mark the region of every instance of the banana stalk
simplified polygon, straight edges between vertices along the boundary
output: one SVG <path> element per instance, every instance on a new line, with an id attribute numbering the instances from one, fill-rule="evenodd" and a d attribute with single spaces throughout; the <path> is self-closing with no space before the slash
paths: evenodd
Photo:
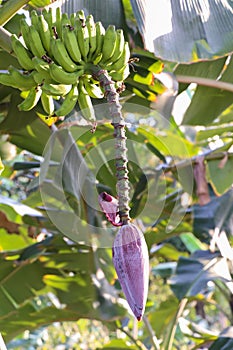
<path id="1" fill-rule="evenodd" d="M 121 105 L 119 101 L 119 95 L 116 90 L 114 83 L 109 75 L 106 70 L 101 69 L 97 68 L 93 73 L 93 78 L 99 81 L 102 88 L 103 88 L 105 95 L 110 107 L 110 114 L 112 118 L 112 124 L 114 127 L 115 147 L 116 151 L 115 157 L 116 161 L 116 172 L 117 182 L 116 186 L 119 203 L 119 213 L 121 221 L 123 225 L 128 223 L 130 220 L 129 209 L 129 199 L 130 201 L 129 192 L 130 187 L 129 184 L 127 164 L 128 163 L 127 154 L 126 139 L 125 130 L 125 122 L 121 110 Z M 92 70 L 95 70 L 94 66 Z"/>

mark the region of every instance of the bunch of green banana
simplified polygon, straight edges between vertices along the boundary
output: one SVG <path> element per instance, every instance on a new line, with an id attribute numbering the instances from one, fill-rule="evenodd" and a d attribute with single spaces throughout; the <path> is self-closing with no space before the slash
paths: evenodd
<path id="1" fill-rule="evenodd" d="M 95 23 L 93 16 L 89 14 L 86 18 L 83 10 L 73 14 L 69 17 L 66 13 L 62 14 L 60 8 L 57 8 L 55 12 L 50 9 L 48 11 L 44 9 L 40 15 L 37 15 L 36 11 L 31 11 L 31 24 L 29 25 L 25 19 L 21 19 L 21 31 L 27 51 L 30 57 L 36 57 L 40 58 L 45 57 L 49 58 L 62 68 L 66 73 L 80 72 L 79 76 L 85 73 L 88 68 L 90 68 L 90 64 L 98 65 L 102 68 L 106 69 L 115 81 L 123 80 L 128 76 L 129 72 L 128 62 L 130 57 L 129 45 L 125 41 L 123 32 L 120 28 L 116 30 L 114 25 L 109 25 L 106 31 L 100 22 Z M 27 59 L 25 69 L 32 69 Z"/>
<path id="2" fill-rule="evenodd" d="M 80 109 L 84 109 L 83 116 L 90 121 L 95 119 L 91 98 L 103 99 L 104 94 L 98 82 L 93 79 L 91 73 L 93 65 L 100 69 L 105 69 L 115 82 L 123 81 L 129 74 L 129 65 L 130 51 L 121 29 L 116 29 L 111 25 L 105 30 L 101 22 L 95 22 L 92 15 L 85 16 L 84 11 L 79 11 L 69 16 L 58 8 L 54 12 L 51 8 L 39 14 L 34 10 L 30 13 L 30 23 L 25 19 L 21 19 L 20 24 L 21 36 L 12 35 L 12 48 L 23 70 L 18 70 L 13 67 L 9 67 L 8 72 L 0 74 L 0 83 L 13 87 L 25 92 L 30 91 L 19 106 L 20 110 L 30 110 L 41 100 L 42 106 L 47 114 L 61 116 L 71 112 L 78 101 Z M 54 98 L 61 98 L 61 107 L 56 110 L 54 106 Z"/>

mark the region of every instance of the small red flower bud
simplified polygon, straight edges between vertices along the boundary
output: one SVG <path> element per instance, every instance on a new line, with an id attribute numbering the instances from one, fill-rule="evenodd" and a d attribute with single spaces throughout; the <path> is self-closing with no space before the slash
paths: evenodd
<path id="1" fill-rule="evenodd" d="M 147 298 L 149 277 L 149 262 L 148 249 L 142 232 L 133 224 L 129 223 L 121 227 L 114 241 L 113 248 L 113 262 L 123 291 L 130 307 L 138 321 L 140 321 L 143 315 Z"/>

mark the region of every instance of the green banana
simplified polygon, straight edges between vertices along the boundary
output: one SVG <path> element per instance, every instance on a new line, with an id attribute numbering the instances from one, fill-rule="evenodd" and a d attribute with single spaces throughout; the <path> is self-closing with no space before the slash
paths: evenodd
<path id="1" fill-rule="evenodd" d="M 44 48 L 49 55 L 51 54 L 50 49 L 50 43 L 51 33 L 49 27 L 49 26 L 43 15 L 40 15 L 38 18 L 38 29 L 41 40 L 42 43 Z"/>
<path id="2" fill-rule="evenodd" d="M 44 91 L 42 91 L 41 98 L 41 102 L 44 110 L 48 115 L 52 115 L 54 111 L 55 108 L 54 103 L 53 97 L 51 95 L 47 95 Z"/>
<path id="3" fill-rule="evenodd" d="M 121 70 L 117 71 L 111 71 L 109 74 L 114 81 L 123 81 L 129 76 L 130 72 L 129 66 L 127 63 Z"/>
<path id="4" fill-rule="evenodd" d="M 13 87 L 16 87 L 22 91 L 26 91 L 36 86 L 36 85 L 35 81 L 33 77 L 33 73 L 28 74 L 24 74 L 13 66 L 9 66 L 8 69 L 9 72 L 15 82 L 15 86 Z"/>
<path id="5" fill-rule="evenodd" d="M 44 55 L 46 55 L 46 52 L 44 48 L 39 34 L 37 30 L 34 25 L 31 25 L 29 29 L 30 43 L 30 48 L 34 56 L 41 57 Z"/>
<path id="6" fill-rule="evenodd" d="M 25 44 L 28 49 L 30 50 L 30 37 L 29 33 L 30 27 L 25 18 L 22 18 L 20 21 L 20 30 Z"/>
<path id="7" fill-rule="evenodd" d="M 85 20 L 86 20 L 84 11 L 82 10 L 80 10 L 76 12 L 76 14 L 77 18 L 81 21 L 83 25 L 85 24 Z"/>
<path id="8" fill-rule="evenodd" d="M 48 8 L 50 9 L 48 10 L 44 8 L 43 7 L 42 14 L 44 17 L 44 18 L 48 24 L 50 31 L 51 31 L 53 26 L 54 26 L 56 21 L 56 17 L 52 8 Z"/>
<path id="9" fill-rule="evenodd" d="M 45 62 L 44 60 L 37 57 L 34 57 L 32 60 L 34 64 L 34 69 L 36 70 L 33 77 L 37 84 L 48 83 L 57 83 L 51 78 L 50 73 L 50 67 L 49 63 Z"/>
<path id="10" fill-rule="evenodd" d="M 32 61 L 34 65 L 34 67 L 38 72 L 49 71 L 49 63 L 44 60 L 41 58 L 37 57 L 33 57 L 32 60 Z"/>
<path id="11" fill-rule="evenodd" d="M 42 91 L 43 91 L 47 94 L 53 96 L 64 96 L 68 94 L 72 87 L 72 85 L 58 84 L 51 84 L 45 83 L 41 85 Z"/>
<path id="12" fill-rule="evenodd" d="M 72 112 L 77 102 L 79 94 L 79 92 L 76 84 L 72 86 L 72 88 L 66 96 L 65 96 L 61 106 L 55 111 L 55 115 L 58 116 L 65 116 Z"/>
<path id="13" fill-rule="evenodd" d="M 63 29 L 64 26 L 71 26 L 71 22 L 69 17 L 67 13 L 63 13 L 61 19 L 61 28 Z M 62 36 L 62 33 L 61 34 Z"/>
<path id="14" fill-rule="evenodd" d="M 64 44 L 61 40 L 62 39 L 57 39 L 51 38 L 51 50 L 55 60 L 65 71 L 69 72 L 73 72 L 79 68 L 71 59 L 68 53 Z"/>
<path id="15" fill-rule="evenodd" d="M 38 15 L 36 11 L 37 10 L 32 10 L 30 13 L 31 23 L 38 31 Z"/>
<path id="16" fill-rule="evenodd" d="M 117 29 L 116 32 L 117 37 L 116 38 L 116 45 L 113 56 L 110 59 L 111 63 L 113 63 L 118 60 L 123 53 L 124 49 L 124 45 L 125 41 L 123 31 L 122 29 Z"/>
<path id="17" fill-rule="evenodd" d="M 14 85 L 16 84 L 15 80 L 11 74 L 7 73 L 0 73 L 0 84 L 1 84 L 12 87 L 17 88 L 19 87 Z"/>
<path id="18" fill-rule="evenodd" d="M 48 72 L 47 71 L 41 72 L 40 73 L 37 71 L 32 71 L 34 80 L 35 81 L 37 85 L 41 85 L 45 83 L 49 83 L 47 84 L 53 83 L 57 83 L 53 81 L 50 76 Z"/>
<path id="19" fill-rule="evenodd" d="M 102 47 L 105 34 L 105 29 L 100 21 L 99 21 L 95 23 L 96 27 L 96 36 L 97 44 L 96 51 L 98 51 L 98 54 L 101 50 L 102 52 Z"/>
<path id="20" fill-rule="evenodd" d="M 62 38 L 62 27 L 61 20 L 62 16 L 61 9 L 62 8 L 58 7 L 56 9 L 56 18 L 55 25 L 56 31 L 58 35 L 59 38 Z"/>
<path id="21" fill-rule="evenodd" d="M 18 89 L 22 91 L 27 91 L 32 88 L 36 86 L 36 84 L 33 78 L 33 73 L 28 74 L 24 74 L 12 66 L 9 66 L 8 71 L 9 69 L 9 73 L 0 73 L 0 84 L 13 87 Z"/>
<path id="22" fill-rule="evenodd" d="M 35 80 L 33 85 L 32 83 L 31 85 L 31 78 L 30 80 L 30 84 L 27 80 L 22 86 L 22 82 L 21 78 L 20 81 L 15 79 L 15 76 L 14 76 L 11 71 L 10 73 L 0 73 L 0 84 L 1 84 L 12 87 L 16 89 L 18 89 L 22 91 L 28 91 L 31 87 L 36 85 Z M 21 74 L 20 72 L 19 74 Z"/>
<path id="23" fill-rule="evenodd" d="M 89 48 L 88 59 L 92 58 L 93 53 L 95 52 L 97 43 L 96 38 L 96 28 L 93 16 L 92 15 L 88 15 L 86 19 L 86 25 L 88 30 L 89 36 Z"/>
<path id="24" fill-rule="evenodd" d="M 110 66 L 111 71 L 116 70 L 114 71 L 119 71 L 128 64 L 128 62 L 130 58 L 130 51 L 128 42 L 124 42 L 124 45 L 122 54 L 118 60 Z"/>
<path id="25" fill-rule="evenodd" d="M 42 91 L 40 87 L 38 86 L 36 86 L 36 87 L 30 90 L 27 96 L 24 100 L 24 101 L 19 104 L 18 107 L 20 111 L 28 111 L 35 107 L 39 100 L 41 96 Z"/>
<path id="26" fill-rule="evenodd" d="M 96 25 L 96 49 L 92 58 L 93 62 L 93 64 L 97 65 L 101 60 L 102 58 L 102 49 L 105 32 L 105 28 L 103 26 L 101 22 L 98 22 L 94 25 Z"/>
<path id="27" fill-rule="evenodd" d="M 15 54 L 20 65 L 26 70 L 32 70 L 34 67 L 32 60 L 32 56 L 30 52 L 30 50 L 29 52 L 14 33 L 11 37 L 11 41 L 13 50 Z"/>
<path id="28" fill-rule="evenodd" d="M 78 101 L 81 112 L 84 118 L 93 122 L 96 120 L 95 115 L 94 109 L 92 103 L 91 98 L 85 88 L 83 80 L 80 80 L 78 86 L 79 95 L 78 96 Z"/>
<path id="29" fill-rule="evenodd" d="M 77 19 L 75 23 L 76 32 L 77 38 L 78 43 L 82 57 L 85 62 L 87 61 L 87 57 L 89 52 L 89 35 L 88 30 L 86 25 L 79 20 L 81 19 Z"/>
<path id="30" fill-rule="evenodd" d="M 102 57 L 101 62 L 104 62 L 108 60 L 113 56 L 116 46 L 117 35 L 116 33 L 115 26 L 113 25 L 109 25 L 105 33 L 102 49 Z"/>
<path id="31" fill-rule="evenodd" d="M 89 79 L 84 79 L 84 86 L 88 94 L 91 98 L 95 98 L 102 99 L 104 96 L 104 94 L 101 89 L 100 86 L 93 83 L 91 83 Z"/>
<path id="32" fill-rule="evenodd" d="M 76 13 L 71 13 L 70 17 L 70 21 L 73 28 L 74 27 L 76 18 Z"/>
<path id="33" fill-rule="evenodd" d="M 81 54 L 75 33 L 74 28 L 70 26 L 66 26 L 64 27 L 63 28 L 63 36 L 65 45 L 68 52 L 71 58 L 74 62 L 80 62 L 82 57 Z"/>
<path id="34" fill-rule="evenodd" d="M 70 73 L 65 72 L 61 66 L 59 66 L 53 62 L 49 65 L 50 69 L 50 77 L 58 83 L 65 84 L 74 84 L 78 82 L 80 76 L 84 74 L 84 69 L 80 69 L 74 72 Z"/>

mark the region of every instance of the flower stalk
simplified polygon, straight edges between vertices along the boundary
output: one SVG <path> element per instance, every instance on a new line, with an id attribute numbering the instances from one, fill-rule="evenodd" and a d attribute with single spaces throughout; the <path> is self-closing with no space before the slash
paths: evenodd
<path id="1" fill-rule="evenodd" d="M 130 220 L 129 209 L 129 184 L 127 164 L 128 163 L 127 154 L 126 140 L 125 129 L 125 122 L 121 110 L 121 105 L 119 101 L 119 95 L 115 87 L 114 83 L 111 79 L 106 70 L 102 69 L 97 69 L 93 75 L 95 79 L 99 80 L 100 84 L 103 88 L 105 92 L 105 97 L 109 105 L 110 113 L 112 120 L 112 124 L 114 128 L 115 146 L 115 158 L 117 183 L 116 186 L 117 194 L 119 205 L 119 214 L 122 224 L 127 224 Z"/>

